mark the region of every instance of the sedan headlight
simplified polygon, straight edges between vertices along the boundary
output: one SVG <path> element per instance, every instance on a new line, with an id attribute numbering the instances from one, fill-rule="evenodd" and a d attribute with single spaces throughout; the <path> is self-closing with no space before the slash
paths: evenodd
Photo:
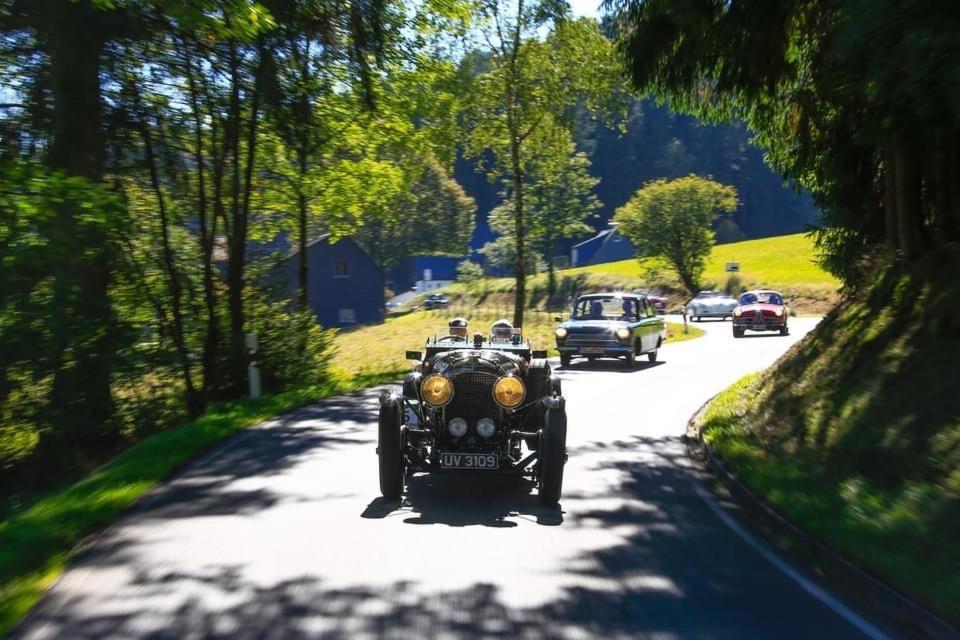
<path id="1" fill-rule="evenodd" d="M 425 402 L 434 407 L 442 407 L 449 403 L 453 396 L 454 390 L 452 382 L 445 377 L 439 374 L 432 374 L 425 379 L 421 385 L 421 394 Z"/>
<path id="2" fill-rule="evenodd" d="M 487 418 L 481 418 L 477 424 L 477 432 L 481 437 L 486 438 L 493 436 L 496 430 L 496 425 L 493 419 Z"/>
<path id="3" fill-rule="evenodd" d="M 555 332 L 556 337 L 561 340 L 565 338 L 568 334 L 568 330 L 566 328 L 562 327 L 558 327 Z"/>
<path id="4" fill-rule="evenodd" d="M 625 327 L 621 327 L 616 330 L 616 335 L 619 340 L 624 341 L 628 340 L 631 336 L 631 330 Z"/>
<path id="5" fill-rule="evenodd" d="M 493 388 L 493 396 L 496 402 L 501 406 L 508 409 L 514 408 L 521 404 L 524 400 L 526 391 L 523 383 L 519 378 L 511 376 L 506 376 L 497 380 Z"/>
<path id="6" fill-rule="evenodd" d="M 739 307 L 738 307 L 734 309 L 734 315 L 738 317 L 742 315 L 742 309 Z"/>
<path id="7" fill-rule="evenodd" d="M 783 309 L 781 308 L 779 308 L 775 310 L 775 314 L 778 318 L 779 317 L 783 315 Z"/>

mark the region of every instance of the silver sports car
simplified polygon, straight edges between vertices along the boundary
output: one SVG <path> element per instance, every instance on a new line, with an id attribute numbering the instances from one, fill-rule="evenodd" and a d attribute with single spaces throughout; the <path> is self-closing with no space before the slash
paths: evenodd
<path id="1" fill-rule="evenodd" d="M 700 291 L 686 306 L 686 314 L 693 322 L 698 322 L 703 318 L 718 318 L 725 320 L 733 317 L 733 312 L 738 304 L 737 299 L 719 291 Z"/>

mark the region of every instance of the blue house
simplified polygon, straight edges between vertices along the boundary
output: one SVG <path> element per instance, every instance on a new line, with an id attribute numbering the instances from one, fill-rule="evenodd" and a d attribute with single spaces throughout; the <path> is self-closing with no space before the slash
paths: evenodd
<path id="1" fill-rule="evenodd" d="M 309 243 L 307 247 L 308 282 L 308 303 L 315 313 L 320 324 L 326 327 L 345 327 L 361 324 L 380 322 L 385 318 L 385 278 L 383 272 L 358 244 L 348 237 L 331 244 L 327 233 Z M 284 259 L 281 266 L 288 292 L 293 295 L 298 287 L 299 256 L 295 253 Z"/>
<path id="2" fill-rule="evenodd" d="M 636 256 L 636 248 L 628 239 L 618 232 L 615 226 L 611 224 L 610 228 L 600 232 L 595 236 L 573 246 L 571 250 L 570 262 L 571 266 L 582 266 L 612 262 L 632 258 Z"/>

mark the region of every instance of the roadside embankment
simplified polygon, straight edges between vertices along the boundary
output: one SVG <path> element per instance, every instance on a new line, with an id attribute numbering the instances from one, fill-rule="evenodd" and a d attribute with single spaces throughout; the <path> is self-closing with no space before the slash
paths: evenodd
<path id="1" fill-rule="evenodd" d="M 738 478 L 796 524 L 882 579 L 919 600 L 955 624 L 960 622 L 960 443 L 960 397 L 956 364 L 960 358 L 960 288 L 954 280 L 960 258 L 941 256 L 911 270 L 891 268 L 869 288 L 839 305 L 814 331 L 765 372 L 746 377 L 715 398 L 702 415 L 701 427 L 705 440 Z"/>

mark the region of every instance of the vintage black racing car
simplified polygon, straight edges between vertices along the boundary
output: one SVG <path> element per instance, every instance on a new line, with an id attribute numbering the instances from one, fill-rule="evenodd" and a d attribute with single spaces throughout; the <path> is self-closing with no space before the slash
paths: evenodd
<path id="1" fill-rule="evenodd" d="M 559 377 L 554 376 L 543 352 L 533 351 L 522 335 L 505 320 L 495 322 L 489 335 L 468 335 L 466 321 L 457 318 L 450 323 L 450 335 L 427 341 L 426 352 L 407 352 L 407 358 L 419 362 L 414 371 L 405 376 L 402 393 L 388 392 L 380 396 L 378 453 L 381 494 L 389 499 L 402 496 L 406 474 L 418 472 L 467 472 L 524 476 L 534 479 L 542 502 L 555 505 L 560 499 L 566 452 L 566 415 Z"/>

